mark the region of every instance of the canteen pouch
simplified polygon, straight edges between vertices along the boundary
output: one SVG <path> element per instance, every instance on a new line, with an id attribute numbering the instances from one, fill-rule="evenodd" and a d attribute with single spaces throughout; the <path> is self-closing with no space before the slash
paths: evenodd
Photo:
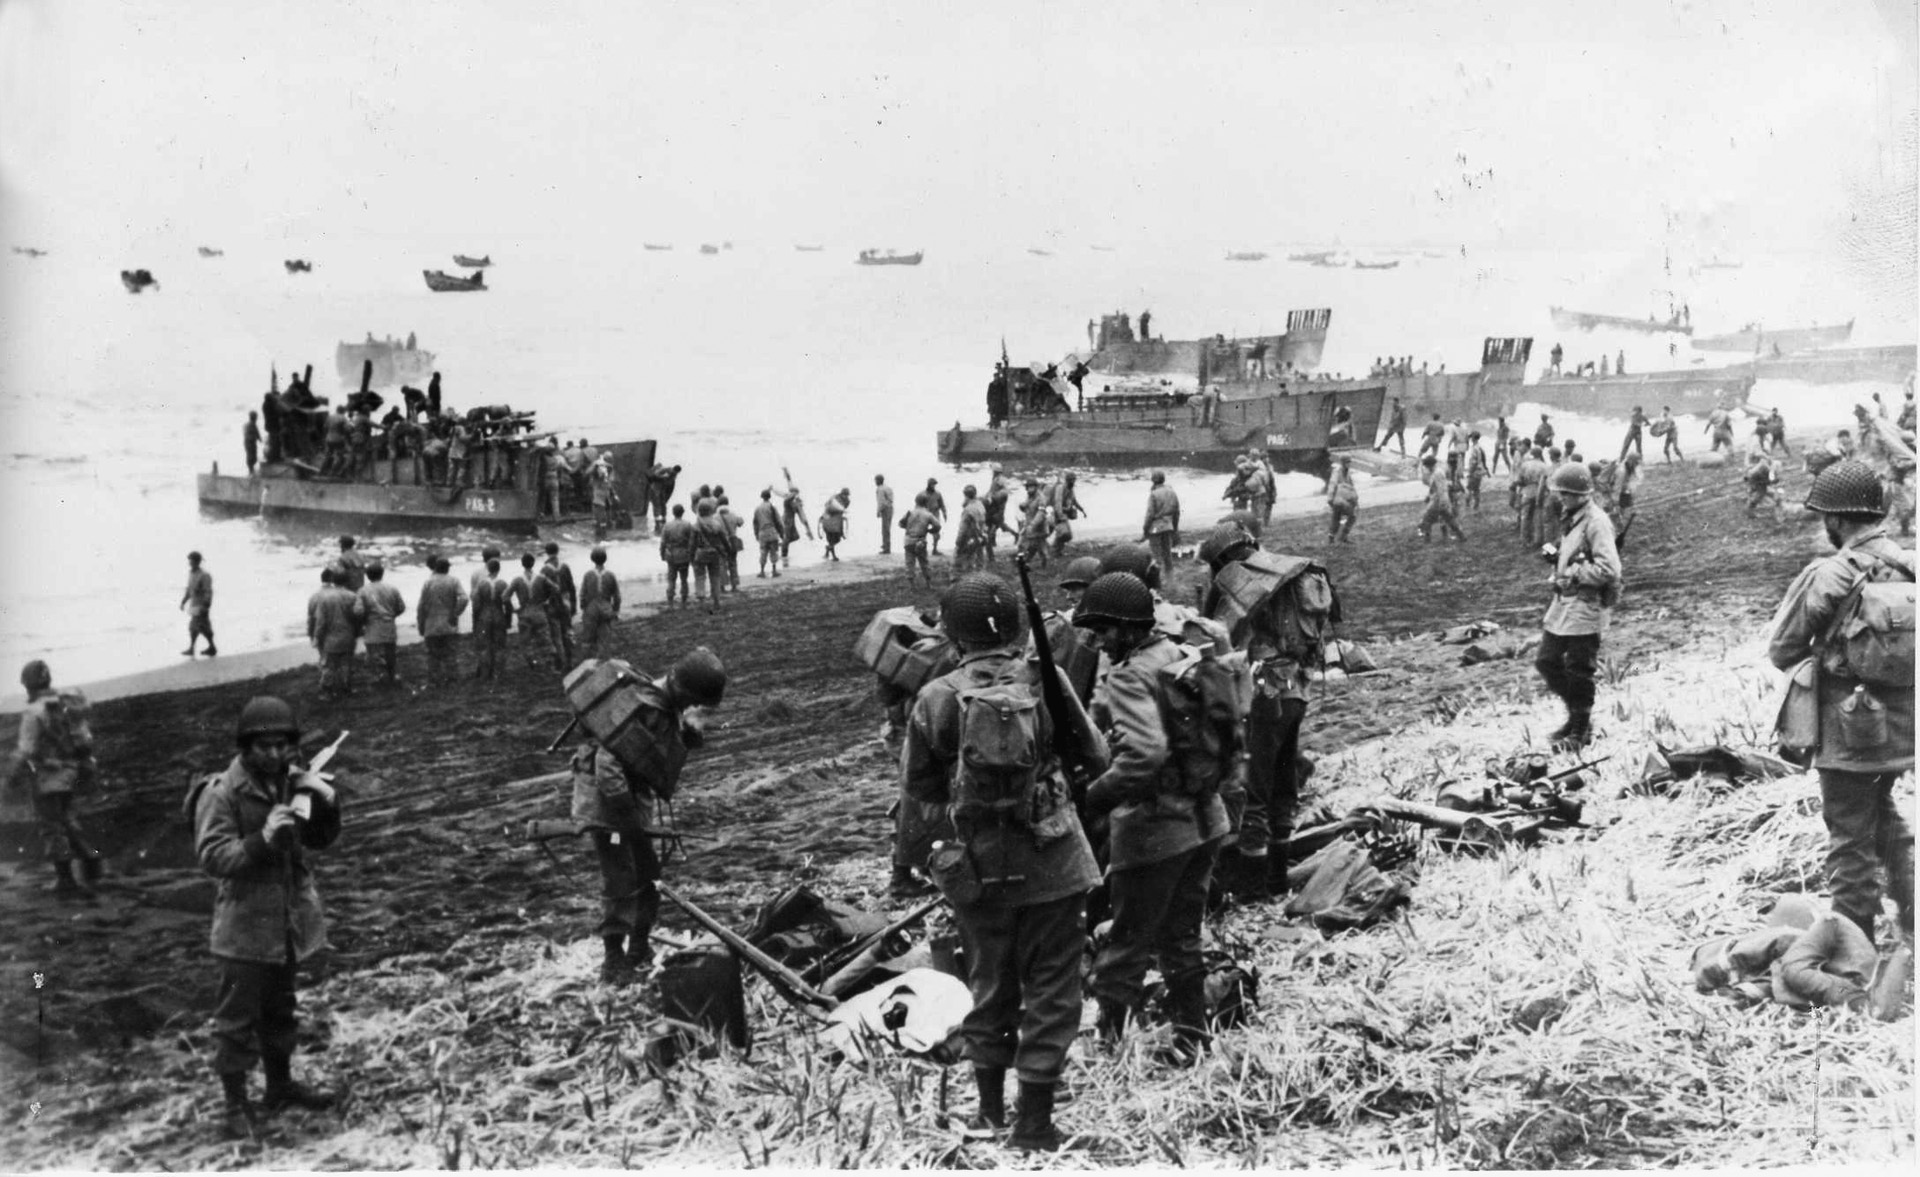
<path id="1" fill-rule="evenodd" d="M 1838 709 L 1838 725 L 1842 743 L 1847 750 L 1855 752 L 1872 752 L 1883 748 L 1889 741 L 1889 728 L 1885 705 L 1863 687 L 1857 687 Z"/>
<path id="2" fill-rule="evenodd" d="M 1817 661 L 1807 657 L 1788 671 L 1776 724 L 1776 737 L 1783 758 L 1802 766 L 1807 764 L 1820 744 L 1820 724 Z"/>
<path id="3" fill-rule="evenodd" d="M 982 884 L 970 852 L 964 843 L 942 841 L 935 844 L 927 859 L 927 871 L 943 896 L 957 906 L 977 903 L 982 895 Z"/>

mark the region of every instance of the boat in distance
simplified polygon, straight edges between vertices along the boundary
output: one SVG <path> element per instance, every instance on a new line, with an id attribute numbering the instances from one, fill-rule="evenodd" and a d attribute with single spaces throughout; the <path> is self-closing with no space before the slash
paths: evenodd
<path id="1" fill-rule="evenodd" d="M 647 251 L 670 251 L 674 248 L 672 244 L 652 243 L 643 243 L 643 249 Z"/>
<path id="2" fill-rule="evenodd" d="M 475 258 L 459 254 L 454 254 L 453 259 L 455 264 L 463 268 L 474 269 L 487 267 L 492 264 L 490 254 Z"/>
<path id="3" fill-rule="evenodd" d="M 485 291 L 484 272 L 478 271 L 464 278 L 447 274 L 437 270 L 422 271 L 428 289 L 437 292 Z"/>
<path id="4" fill-rule="evenodd" d="M 1256 262 L 1266 260 L 1269 254 L 1261 251 L 1228 251 L 1225 256 L 1225 261 Z"/>
<path id="5" fill-rule="evenodd" d="M 794 246 L 795 250 L 801 252 L 822 252 L 825 246 L 818 244 L 800 244 L 796 243 Z"/>
<path id="6" fill-rule="evenodd" d="M 920 265 L 924 257 L 924 250 L 905 254 L 892 250 L 865 249 L 856 256 L 856 264 L 869 266 L 892 265 L 915 266 Z"/>
<path id="7" fill-rule="evenodd" d="M 1695 350 L 1740 352 L 1756 355 L 1763 353 L 1776 355 L 1844 344 L 1850 340 L 1855 321 L 1851 320 L 1843 324 L 1783 329 L 1767 329 L 1756 323 L 1750 323 L 1739 331 L 1720 335 L 1695 337 L 1690 344 Z"/>
<path id="8" fill-rule="evenodd" d="M 223 249 L 201 245 L 197 247 L 197 252 L 200 257 L 205 258 L 214 258 L 223 257 L 224 253 Z"/>
<path id="9" fill-rule="evenodd" d="M 1889 383 L 1903 383 L 1916 369 L 1916 344 L 1904 344 L 1851 348 L 1834 348 L 1776 356 L 1764 356 L 1752 362 L 1755 372 L 1760 379 L 1788 379 L 1817 384 L 1875 381 Z"/>
<path id="10" fill-rule="evenodd" d="M 1396 259 L 1382 262 L 1369 262 L 1357 260 L 1353 263 L 1354 268 L 1366 270 L 1391 270 L 1399 267 L 1400 261 Z"/>
<path id="11" fill-rule="evenodd" d="M 126 270 L 120 271 L 120 279 L 128 293 L 138 294 L 147 288 L 159 289 L 159 284 L 149 270 L 143 268 L 130 271 Z"/>
<path id="12" fill-rule="evenodd" d="M 290 274 L 311 272 L 313 263 L 304 259 L 287 259 L 282 262 L 286 272 Z"/>
<path id="13" fill-rule="evenodd" d="M 426 383 L 433 373 L 436 357 L 434 352 L 419 348 L 411 333 L 404 341 L 391 338 L 375 339 L 370 331 L 362 343 L 339 342 L 336 348 L 336 367 L 342 385 L 355 386 L 362 380 L 367 365 L 371 364 L 370 387 L 392 387 Z"/>
<path id="14" fill-rule="evenodd" d="M 1688 335 L 1693 335 L 1693 327 L 1676 312 L 1664 323 L 1649 315 L 1645 321 L 1627 316 L 1575 311 L 1551 305 L 1550 314 L 1554 325 L 1561 328 L 1591 331 L 1597 328 L 1632 330 L 1645 333 L 1662 334 L 1674 333 Z"/>

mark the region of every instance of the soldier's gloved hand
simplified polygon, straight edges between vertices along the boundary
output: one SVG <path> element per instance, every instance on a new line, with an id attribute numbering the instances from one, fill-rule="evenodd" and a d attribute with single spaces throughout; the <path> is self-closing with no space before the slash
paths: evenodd
<path id="1" fill-rule="evenodd" d="M 276 804 L 269 812 L 262 829 L 262 836 L 271 845 L 280 849 L 286 849 L 292 846 L 297 836 L 297 816 L 290 806 L 283 804 Z"/>
<path id="2" fill-rule="evenodd" d="M 335 790 L 331 784 L 330 775 L 322 773 L 307 773 L 302 775 L 296 787 L 296 791 L 302 791 L 311 793 L 322 802 L 331 805 L 335 800 Z"/>

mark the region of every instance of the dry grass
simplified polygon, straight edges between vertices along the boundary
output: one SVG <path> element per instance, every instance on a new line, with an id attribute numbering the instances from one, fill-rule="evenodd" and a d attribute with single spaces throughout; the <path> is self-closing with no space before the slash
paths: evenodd
<path id="1" fill-rule="evenodd" d="M 1736 633 L 1705 633 L 1653 664 L 1610 667 L 1598 753 L 1613 755 L 1589 795 L 1591 830 L 1486 858 L 1451 858 L 1423 849 L 1413 907 L 1400 921 L 1362 933 L 1279 939 L 1273 908 L 1233 912 L 1220 931 L 1252 945 L 1263 984 L 1256 1024 L 1226 1033 L 1198 1068 L 1176 1071 L 1153 1060 L 1157 1030 L 1109 1056 L 1084 1039 L 1067 1074 L 1073 1095 L 1059 1115 L 1080 1146 L 1051 1158 L 1024 1158 L 960 1138 L 944 1114 L 972 1107 L 967 1073 L 896 1059 L 854 1065 L 824 1063 L 808 1028 L 755 983 L 748 988 L 759 1042 L 752 1056 L 687 1063 L 662 1077 L 648 1074 L 641 1050 L 658 1025 L 640 989 L 616 995 L 594 983 L 597 943 L 552 944 L 513 924 L 480 930 L 440 955 L 399 958 L 324 983 L 303 997 L 314 1041 L 305 1063 L 354 1088 L 342 1116 L 283 1119 L 265 1144 L 220 1145 L 206 1116 L 215 1106 L 202 1031 L 136 1045 L 119 1059 L 75 1064 L 69 1094 L 16 1131 L 6 1148 L 18 1167 L 485 1167 L 682 1165 L 728 1167 L 1444 1166 L 1448 1167 L 1739 1166 L 1912 1160 L 1914 1147 L 1912 1020 L 1885 1025 L 1843 1012 L 1745 1008 L 1693 991 L 1687 954 L 1704 937 L 1753 925 L 1766 895 L 1813 888 L 1824 844 L 1811 777 L 1794 777 L 1719 794 L 1693 787 L 1668 798 L 1618 797 L 1653 742 L 1740 741 L 1767 728 L 1772 695 L 1754 643 Z M 1437 709 L 1421 728 L 1324 758 L 1316 782 L 1337 809 L 1387 788 L 1424 793 L 1438 776 L 1470 776 L 1556 721 L 1546 704 L 1508 692 Z M 825 890 L 878 891 L 885 864 L 854 860 L 820 870 Z M 1538 1031 L 1515 1025 L 1521 1009 L 1559 1013 Z"/>

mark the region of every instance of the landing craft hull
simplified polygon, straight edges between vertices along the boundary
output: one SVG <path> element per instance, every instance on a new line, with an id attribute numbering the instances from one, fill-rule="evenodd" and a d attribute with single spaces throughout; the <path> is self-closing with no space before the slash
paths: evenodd
<path id="1" fill-rule="evenodd" d="M 1853 325 L 1851 320 L 1844 324 L 1797 329 L 1744 331 L 1716 336 L 1698 337 L 1690 345 L 1697 350 L 1743 352 L 1748 354 L 1767 353 L 1776 347 L 1783 353 L 1844 344 L 1850 339 Z"/>
<path id="2" fill-rule="evenodd" d="M 1385 392 L 1378 383 L 1362 388 L 1269 394 L 1218 403 L 1212 424 L 1201 424 L 1200 400 L 1166 408 L 1102 409 L 1021 418 L 999 429 L 955 427 L 937 434 L 937 454 L 942 461 L 957 465 L 996 460 L 1010 469 L 1065 467 L 1138 468 L 1159 465 L 1225 470 L 1250 447 L 1264 450 L 1278 469 L 1325 473 L 1328 468 L 1328 435 L 1336 408 L 1344 406 L 1352 411 L 1354 438 L 1370 443 L 1378 429 Z"/>
<path id="3" fill-rule="evenodd" d="M 1593 415 L 1626 416 L 1636 404 L 1650 416 L 1657 416 L 1664 405 L 1679 413 L 1706 413 L 1717 407 L 1733 408 L 1745 403 L 1755 380 L 1750 369 L 1742 368 L 1709 372 L 1660 372 L 1601 378 L 1545 377 L 1536 383 L 1512 388 L 1511 393 L 1517 400 Z"/>
<path id="4" fill-rule="evenodd" d="M 365 360 L 373 361 L 371 387 L 394 387 L 413 384 L 426 384 L 434 369 L 435 353 L 417 348 L 392 347 L 383 343 L 353 344 L 342 342 L 336 347 L 336 367 L 342 384 L 358 388 Z"/>
<path id="5" fill-rule="evenodd" d="M 1630 330 L 1656 334 L 1693 334 L 1692 326 L 1672 321 L 1662 322 L 1596 313 L 1574 311 L 1555 306 L 1549 308 L 1553 323 L 1560 328 L 1589 331 L 1599 328 Z"/>
<path id="6" fill-rule="evenodd" d="M 1899 383 L 1916 370 L 1916 345 L 1904 345 L 1830 350 L 1759 360 L 1755 365 L 1756 374 L 1762 379 L 1784 379 L 1819 384 L 1871 381 Z"/>
<path id="7" fill-rule="evenodd" d="M 270 518 L 354 521 L 362 525 L 404 525 L 412 527 L 474 526 L 510 531 L 534 531 L 538 517 L 538 494 L 518 489 L 457 491 L 433 486 L 386 486 L 381 484 L 276 478 L 251 478 L 208 473 L 197 475 L 199 500 L 204 511 L 266 516 Z"/>
<path id="8" fill-rule="evenodd" d="M 1217 381 L 1245 372 L 1250 354 L 1264 346 L 1264 363 L 1268 372 L 1312 372 L 1319 366 L 1330 321 L 1330 309 L 1289 311 L 1286 332 L 1257 337 L 1190 340 L 1134 339 L 1130 324 L 1120 322 L 1121 315 L 1105 315 L 1094 334 L 1095 349 L 1086 362 L 1094 373 L 1114 376 L 1137 375 L 1183 378 L 1188 382 Z"/>
<path id="9" fill-rule="evenodd" d="M 1436 412 L 1449 421 L 1457 417 L 1470 421 L 1485 417 L 1512 416 L 1518 386 L 1510 381 L 1488 380 L 1483 372 L 1433 373 L 1377 377 L 1341 383 L 1340 388 L 1384 387 L 1388 403 L 1398 397 L 1407 411 L 1410 428 L 1416 431 Z"/>

